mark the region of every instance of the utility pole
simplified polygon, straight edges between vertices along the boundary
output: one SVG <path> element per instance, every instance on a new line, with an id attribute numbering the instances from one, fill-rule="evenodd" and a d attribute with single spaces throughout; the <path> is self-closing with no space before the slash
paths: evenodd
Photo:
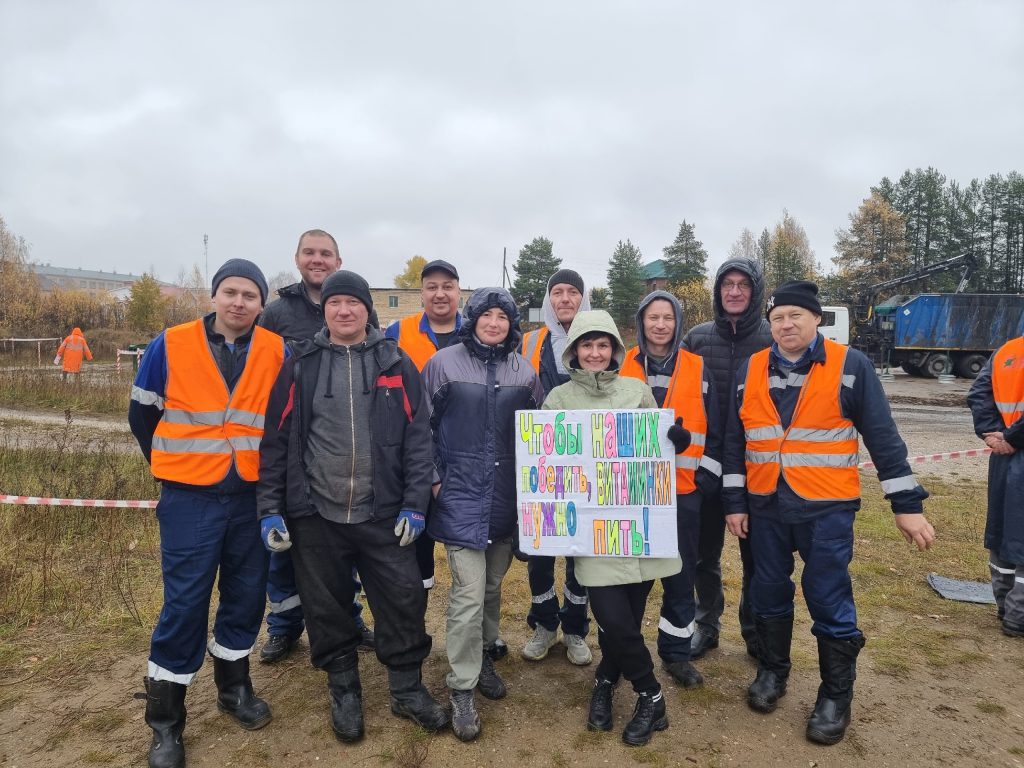
<path id="1" fill-rule="evenodd" d="M 203 237 L 204 253 L 204 263 L 205 281 L 208 285 L 209 281 L 208 262 L 208 235 L 204 233 Z"/>
<path id="2" fill-rule="evenodd" d="M 506 284 L 507 270 L 506 265 L 507 251 L 507 247 L 503 247 L 502 279 L 502 283 L 501 284 L 502 288 L 507 288 Z"/>

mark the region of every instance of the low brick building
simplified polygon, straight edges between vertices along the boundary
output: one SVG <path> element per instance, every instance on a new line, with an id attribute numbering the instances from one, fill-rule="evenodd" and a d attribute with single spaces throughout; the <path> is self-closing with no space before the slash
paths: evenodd
<path id="1" fill-rule="evenodd" d="M 385 328 L 393 322 L 408 315 L 421 312 L 422 306 L 420 289 L 378 288 L 371 288 L 371 293 L 381 328 Z M 459 308 L 462 309 L 472 292 L 470 288 L 462 288 Z"/>

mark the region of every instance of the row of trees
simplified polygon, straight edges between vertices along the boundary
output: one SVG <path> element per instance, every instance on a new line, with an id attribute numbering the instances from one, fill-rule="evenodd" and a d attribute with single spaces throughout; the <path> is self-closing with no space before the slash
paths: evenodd
<path id="1" fill-rule="evenodd" d="M 73 290 L 41 291 L 37 277 L 29 265 L 29 249 L 24 239 L 14 234 L 0 216 L 0 296 L 0 337 L 63 337 L 72 327 L 79 326 L 86 330 L 101 328 L 138 333 L 143 341 L 165 327 L 202 316 L 210 307 L 209 290 L 198 266 L 193 266 L 191 272 L 179 275 L 180 292 L 173 298 L 163 297 L 159 282 L 151 275 L 145 275 L 133 285 L 127 302 L 108 296 Z"/>
<path id="2" fill-rule="evenodd" d="M 849 214 L 850 227 L 836 231 L 836 256 L 833 260 L 838 269 L 834 288 L 838 299 L 854 300 L 867 286 L 908 273 L 961 254 L 970 254 L 976 267 L 969 281 L 969 290 L 977 292 L 1024 292 L 1024 176 L 1015 171 L 961 184 L 930 168 L 905 171 L 896 183 L 884 177 L 854 213 Z M 956 271 L 936 276 L 915 287 L 921 290 L 954 291 L 962 275 Z"/>
<path id="3" fill-rule="evenodd" d="M 746 257 L 761 262 L 769 289 L 788 280 L 818 278 L 815 259 L 805 229 L 784 209 L 782 218 L 771 228 L 765 227 L 757 238 L 750 229 L 744 229 L 729 251 L 730 258 Z M 709 254 L 697 236 L 695 224 L 684 220 L 671 244 L 662 248 L 662 262 L 669 290 L 682 301 L 688 327 L 712 318 L 713 313 L 707 265 Z M 607 308 L 621 328 L 633 328 L 637 305 L 647 293 L 643 254 L 628 238 L 618 243 L 610 256 L 606 278 L 608 287 L 591 289 L 591 303 L 594 308 Z M 552 241 L 540 236 L 523 247 L 514 266 L 516 278 L 510 290 L 521 308 L 540 307 L 545 299 L 547 279 L 561 267 L 561 259 L 554 255 Z"/>

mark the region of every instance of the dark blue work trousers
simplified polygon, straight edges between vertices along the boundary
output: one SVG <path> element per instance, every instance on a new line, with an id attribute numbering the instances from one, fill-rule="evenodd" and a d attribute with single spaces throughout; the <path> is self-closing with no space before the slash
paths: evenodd
<path id="1" fill-rule="evenodd" d="M 559 602 L 554 586 L 555 556 L 530 556 L 527 565 L 528 575 L 531 592 L 531 607 L 527 617 L 528 625 L 535 630 L 538 624 L 551 631 L 556 630 L 561 622 L 563 633 L 577 635 L 583 637 L 587 635 L 589 628 L 587 601 L 587 590 L 578 583 L 574 571 L 574 560 L 570 557 L 565 558 L 565 573 L 564 604 L 559 609 Z"/>
<path id="2" fill-rule="evenodd" d="M 794 570 L 794 551 L 798 552 L 804 563 L 801 585 L 809 612 L 813 620 L 812 633 L 817 637 L 843 639 L 859 638 L 851 579 L 848 568 L 852 558 L 854 510 L 831 512 L 806 522 L 787 524 L 762 515 L 752 515 L 749 520 L 749 535 L 754 558 L 754 574 L 751 586 L 753 608 L 758 617 L 766 619 L 782 618 L 793 613 L 795 586 L 791 578 Z"/>
<path id="3" fill-rule="evenodd" d="M 657 644 L 659 656 L 666 662 L 689 661 L 691 641 L 695 628 L 696 603 L 694 590 L 700 533 L 701 507 L 701 494 L 697 491 L 677 496 L 677 532 L 679 553 L 682 560 L 682 570 L 673 576 L 662 578 L 663 594 Z"/>
<path id="4" fill-rule="evenodd" d="M 151 641 L 150 662 L 165 671 L 177 675 L 190 675 L 201 668 L 207 643 L 209 610 L 214 582 L 217 577 L 219 594 L 211 652 L 229 660 L 245 657 L 253 646 L 262 622 L 268 566 L 268 555 L 261 541 L 254 493 L 226 495 L 164 486 L 156 511 L 159 524 L 164 601 Z"/>

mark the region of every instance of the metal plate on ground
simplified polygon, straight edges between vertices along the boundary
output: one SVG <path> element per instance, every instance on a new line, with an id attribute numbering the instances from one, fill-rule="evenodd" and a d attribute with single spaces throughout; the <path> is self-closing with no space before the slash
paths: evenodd
<path id="1" fill-rule="evenodd" d="M 986 604 L 995 604 L 995 599 L 992 592 L 992 587 L 990 583 L 966 581 L 940 576 L 934 572 L 927 575 L 927 580 L 934 590 L 947 599 L 963 602 Z"/>

